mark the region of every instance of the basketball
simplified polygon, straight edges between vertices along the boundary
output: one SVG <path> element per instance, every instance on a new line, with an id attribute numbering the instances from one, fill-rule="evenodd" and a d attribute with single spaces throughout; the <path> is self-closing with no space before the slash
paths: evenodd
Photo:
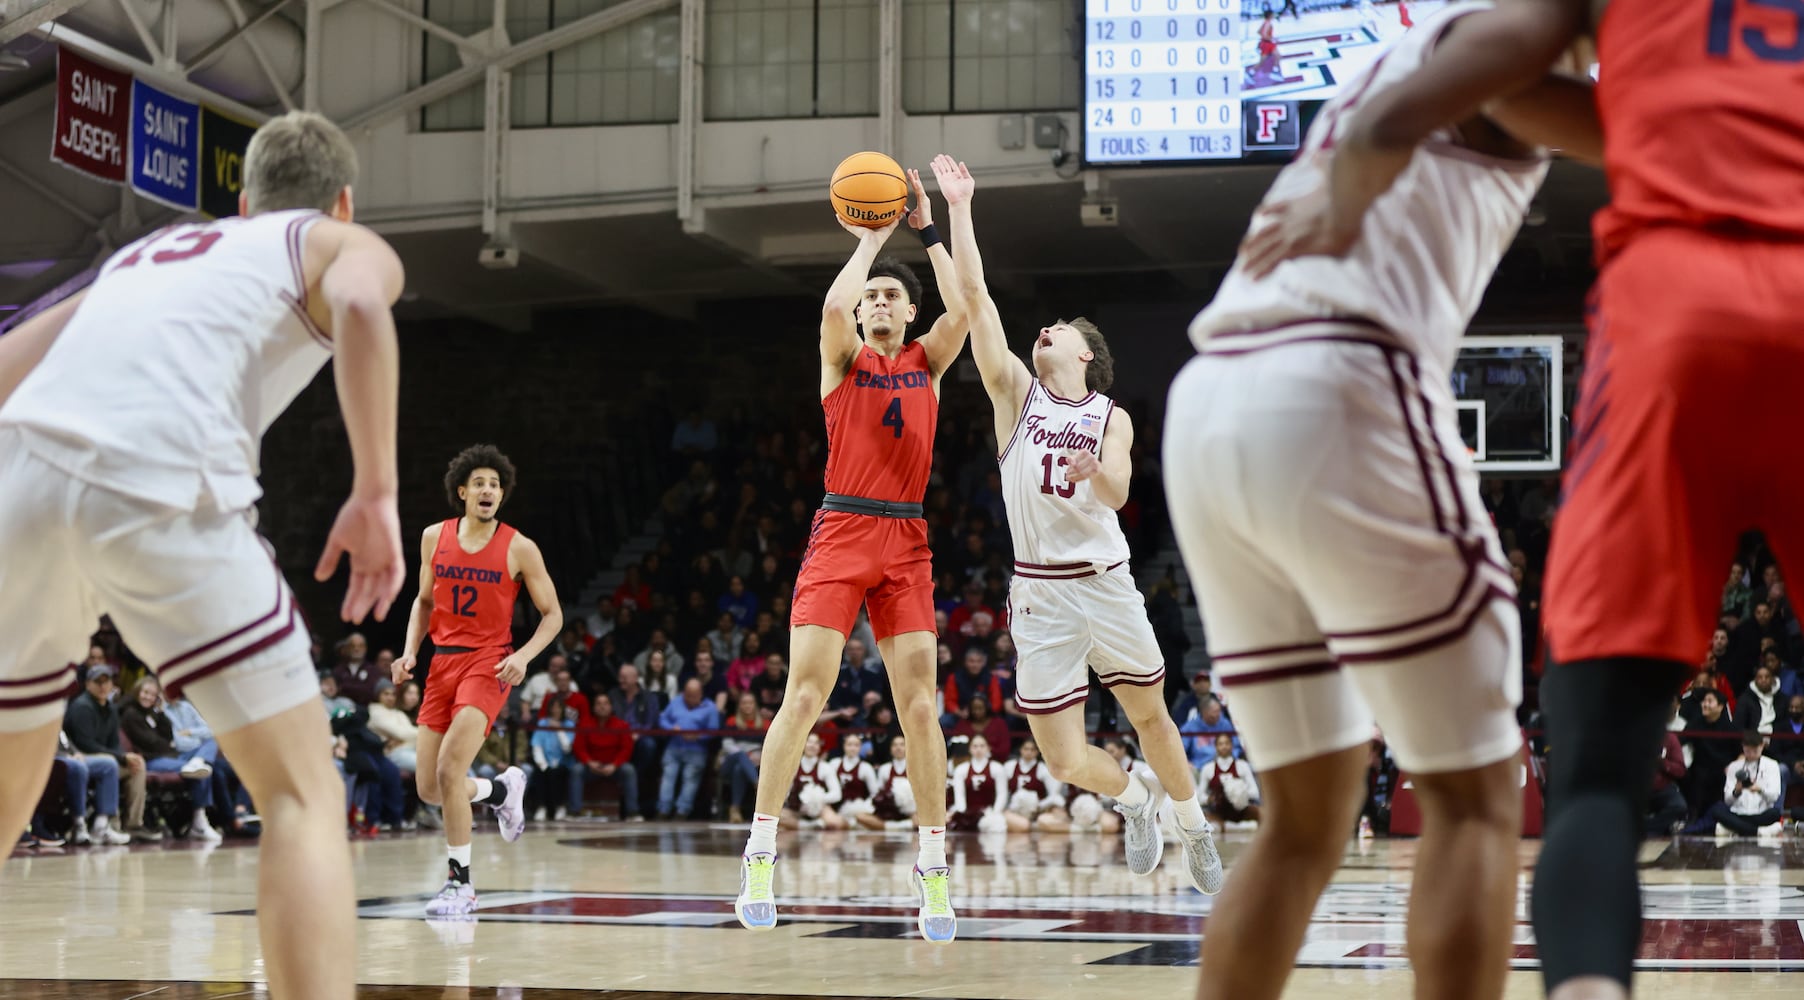
<path id="1" fill-rule="evenodd" d="M 830 199 L 837 214 L 851 225 L 875 229 L 887 225 L 905 211 L 908 194 L 908 182 L 903 170 L 892 158 L 882 153 L 866 151 L 853 154 L 842 161 L 834 171 L 830 185 Z"/>

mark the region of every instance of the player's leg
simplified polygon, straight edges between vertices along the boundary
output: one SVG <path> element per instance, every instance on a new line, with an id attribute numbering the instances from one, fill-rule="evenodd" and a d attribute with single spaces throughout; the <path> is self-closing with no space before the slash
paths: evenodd
<path id="1" fill-rule="evenodd" d="M 416 767 L 415 772 L 417 793 L 422 803 L 433 806 L 442 806 L 443 797 L 438 781 L 437 766 L 440 750 L 445 734 L 441 731 L 426 727 L 422 718 L 416 745 Z M 426 716 L 426 710 L 422 706 L 421 715 Z"/>
<path id="2" fill-rule="evenodd" d="M 790 792 L 809 733 L 816 725 L 837 676 L 846 636 L 835 628 L 808 624 L 793 627 L 790 641 L 791 660 L 783 702 L 767 731 L 761 757 L 756 805 L 757 814 L 777 816 Z"/>
<path id="3" fill-rule="evenodd" d="M 1743 396 L 1789 409 L 1787 379 L 1796 350 L 1791 331 L 1762 343 L 1748 302 L 1722 289 L 1747 287 L 1747 250 L 1727 240 L 1672 231 L 1639 239 L 1610 262 L 1596 286 L 1580 405 L 1549 559 L 1544 614 L 1553 659 L 1542 687 L 1550 740 L 1575 749 L 1550 760 L 1547 827 L 1535 877 L 1533 912 L 1545 986 L 1554 1000 L 1627 997 L 1642 933 L 1636 851 L 1670 697 L 1706 642 L 1738 530 L 1763 519 L 1762 500 L 1787 501 L 1769 482 L 1765 446 L 1748 428 L 1784 429 L 1764 411 L 1751 420 L 1730 403 Z M 1623 586 L 1635 587 L 1635 602 L 1620 602 Z"/>
<path id="4" fill-rule="evenodd" d="M 0 771 L 0 830 L 17 831 L 28 826 L 52 769 L 61 723 L 61 712 L 51 705 L 50 710 L 31 713 L 37 718 L 28 718 L 22 713 L 0 713 L 0 760 L 9 761 L 8 766 Z M 48 717 L 48 722 L 36 721 Z"/>
<path id="5" fill-rule="evenodd" d="M 871 620 L 887 670 L 900 724 L 907 741 L 907 761 L 911 782 L 947 773 L 945 736 L 939 724 L 936 676 L 937 636 L 931 631 L 916 630 L 885 635 L 897 617 L 892 615 L 893 605 L 872 603 Z M 945 853 L 946 802 L 936 777 L 926 779 L 932 785 L 915 790 L 918 851 L 911 877 L 922 904 L 917 925 L 926 941 L 948 944 L 956 935 L 956 921 L 949 897 L 950 869 Z M 931 581 L 922 597 L 931 624 Z"/>

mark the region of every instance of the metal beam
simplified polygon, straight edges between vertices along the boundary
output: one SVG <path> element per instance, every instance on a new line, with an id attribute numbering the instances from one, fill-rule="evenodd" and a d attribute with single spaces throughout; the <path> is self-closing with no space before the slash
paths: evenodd
<path id="1" fill-rule="evenodd" d="M 0 4 L 0 45 L 11 41 L 87 2 L 87 0 L 3 0 Z"/>
<path id="2" fill-rule="evenodd" d="M 152 61 L 161 65 L 164 60 L 164 49 L 153 37 L 147 25 L 133 3 L 128 0 L 114 0 L 124 13 Z"/>
<path id="3" fill-rule="evenodd" d="M 576 20 L 481 58 L 430 82 L 377 104 L 345 119 L 343 126 L 348 130 L 368 128 L 482 82 L 490 65 L 506 70 L 569 45 L 676 6 L 679 0 L 627 0 L 622 3 Z"/>
<path id="4" fill-rule="evenodd" d="M 399 6 L 390 0 L 358 0 L 363 4 L 372 7 L 444 41 L 470 56 L 480 57 L 490 53 L 491 47 L 476 38 L 462 36 L 442 25 L 424 18 L 405 8 Z"/>
<path id="5" fill-rule="evenodd" d="M 31 190 L 46 201 L 78 220 L 91 229 L 99 227 L 101 220 L 53 189 L 4 159 L 0 159 L 0 173 L 4 173 Z"/>
<path id="6" fill-rule="evenodd" d="M 676 165 L 677 217 L 687 232 L 696 221 L 695 215 L 696 163 L 702 119 L 703 64 L 705 20 L 702 0 L 681 0 L 679 86 L 679 102 L 677 128 L 677 160 Z"/>
<path id="7" fill-rule="evenodd" d="M 878 0 L 879 36 L 879 149 L 892 156 L 901 156 L 900 133 L 902 113 L 902 63 L 900 53 L 900 42 L 902 31 L 901 0 Z"/>
<path id="8" fill-rule="evenodd" d="M 316 112 L 320 111 L 320 89 L 323 55 L 323 18 L 327 0 L 306 0 L 305 14 L 303 104 L 306 110 Z"/>
<path id="9" fill-rule="evenodd" d="M 246 23 L 209 45 L 190 60 L 186 68 L 186 73 L 193 74 L 205 68 L 223 56 L 226 49 L 241 37 L 295 2 L 297 0 L 279 0 Z"/>
<path id="10" fill-rule="evenodd" d="M 55 26 L 54 39 L 57 43 L 77 51 L 86 56 L 127 71 L 157 87 L 186 100 L 204 102 L 254 124 L 260 124 L 270 119 L 268 114 L 192 82 L 177 74 L 168 72 L 136 56 L 124 52 L 60 23 Z M 52 35 L 47 29 L 39 28 L 38 33 L 48 38 Z"/>
<path id="11" fill-rule="evenodd" d="M 265 51 L 254 35 L 245 33 L 242 40 L 250 50 L 253 57 L 286 111 L 296 110 L 296 106 L 287 88 L 274 69 Z M 239 0 L 223 0 L 233 20 L 236 29 L 241 32 L 245 31 L 250 20 L 245 14 Z"/>
<path id="12" fill-rule="evenodd" d="M 511 114 L 511 73 L 496 65 L 485 68 L 485 90 L 482 177 L 483 216 L 482 231 L 486 237 L 506 239 L 500 217 L 500 202 L 505 183 L 505 162 L 506 140 Z M 492 27 L 496 37 L 505 37 L 507 0 L 494 0 Z"/>
<path id="13" fill-rule="evenodd" d="M 32 113 L 53 108 L 55 97 L 55 82 L 48 82 L 0 105 L 0 126 L 4 126 L 16 120 Z"/>

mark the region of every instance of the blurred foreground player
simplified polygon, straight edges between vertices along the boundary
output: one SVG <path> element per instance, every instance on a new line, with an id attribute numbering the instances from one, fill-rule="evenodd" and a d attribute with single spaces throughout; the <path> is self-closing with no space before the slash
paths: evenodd
<path id="1" fill-rule="evenodd" d="M 327 538 L 315 576 L 327 580 L 348 553 L 352 574 L 340 615 L 348 621 L 385 617 L 404 579 L 396 505 L 397 344 L 390 307 L 404 287 L 401 262 L 382 239 L 351 222 L 356 153 L 342 132 L 319 115 L 296 112 L 266 122 L 248 145 L 239 217 L 167 228 L 123 248 L 105 264 L 91 287 L 0 338 L 0 473 L 13 491 L 9 516 L 0 520 L 0 636 L 0 760 L 0 829 L 21 829 L 49 770 L 72 672 L 98 614 L 107 614 L 136 653 L 155 666 L 170 696 L 188 697 L 207 719 L 265 819 L 259 859 L 259 929 L 272 997 L 300 1000 L 349 1000 L 355 988 L 354 888 L 344 829 L 344 790 L 329 751 L 332 740 L 294 598 L 253 526 L 261 435 L 330 359 L 355 465 L 352 489 Z"/>
<path id="2" fill-rule="evenodd" d="M 887 668 L 913 775 L 945 775 L 945 745 L 936 707 L 936 646 L 931 555 L 922 504 L 931 470 L 941 377 L 961 353 L 968 330 L 951 257 L 932 224 L 930 203 L 915 171 L 909 171 L 918 202 L 908 218 L 926 246 L 947 311 L 924 336 L 906 343 L 906 330 L 918 315 L 921 287 L 911 269 L 877 254 L 900 220 L 876 230 L 843 225 L 860 243 L 826 294 L 820 331 L 820 393 L 828 437 L 827 490 L 799 570 L 791 615 L 791 667 L 782 704 L 765 737 L 754 820 L 744 854 L 736 914 L 744 927 L 768 931 L 778 919 L 772 884 L 776 861 L 775 834 L 805 742 L 837 680 L 844 644 L 863 605 Z M 957 932 L 944 845 L 945 799 L 936 794 L 918 798 L 919 851 L 909 878 L 921 904 L 917 925 L 925 940 L 948 944 Z"/>
<path id="3" fill-rule="evenodd" d="M 1549 821 L 1537 869 L 1532 909 L 1545 983 L 1553 1000 L 1611 1000 L 1627 996 L 1641 933 L 1635 849 L 1672 695 L 1707 645 L 1719 599 L 1722 567 L 1732 560 L 1740 531 L 1761 527 L 1783 566 L 1804 566 L 1804 465 L 1781 457 L 1796 453 L 1804 416 L 1794 397 L 1804 380 L 1804 344 L 1795 315 L 1804 289 L 1804 21 L 1796 4 L 1651 0 L 1605 6 L 1583 0 L 1513 0 L 1474 25 L 1464 55 L 1400 87 L 1385 146 L 1346 164 L 1354 188 L 1383 190 L 1387 163 L 1432 129 L 1499 95 L 1515 93 L 1576 38 L 1595 27 L 1600 70 L 1594 110 L 1603 124 L 1603 160 L 1612 200 L 1593 223 L 1599 271 L 1590 307 L 1584 377 L 1547 571 L 1545 620 L 1552 660 L 1542 687 L 1550 741 Z M 1541 127 L 1579 120 L 1588 109 L 1514 101 Z M 1625 606 L 1618 596 L 1632 586 L 1638 599 Z"/>
<path id="4" fill-rule="evenodd" d="M 475 445 L 461 451 L 450 464 L 444 482 L 448 504 L 462 515 L 428 527 L 422 535 L 419 592 L 411 611 L 403 654 L 392 663 L 392 678 L 398 686 L 411 676 L 423 636 L 429 631 L 434 647 L 419 715 L 416 779 L 421 802 L 442 805 L 448 858 L 447 882 L 426 908 L 427 917 L 466 917 L 478 908 L 471 870 L 472 809 L 477 803 L 494 807 L 503 840 L 516 841 L 523 830 L 526 777 L 518 767 L 510 767 L 492 780 L 467 776 L 477 754 L 513 688 L 524 678 L 527 664 L 556 639 L 562 628 L 561 607 L 538 545 L 498 518 L 498 511 L 514 487 L 516 472 L 510 460 L 492 445 Z M 513 650 L 511 628 L 517 594 L 523 583 L 541 618 L 533 636 L 520 650 Z"/>
<path id="5" fill-rule="evenodd" d="M 1219 294 L 1190 327 L 1199 351 L 1172 386 L 1164 462 L 1177 534 L 1196 585 L 1219 679 L 1233 690 L 1236 722 L 1263 778 L 1262 826 L 1212 915 L 1204 942 L 1200 996 L 1254 1000 L 1279 996 L 1318 896 L 1336 869 L 1361 807 L 1374 716 L 1415 785 L 1425 819 L 1406 932 L 1419 996 L 1483 1000 L 1500 996 L 1512 949 L 1520 820 L 1519 631 L 1512 581 L 1459 432 L 1449 383 L 1460 340 L 1548 167 L 1544 151 L 1511 136 L 1475 109 L 1394 158 L 1390 189 L 1331 259 L 1307 244 L 1344 184 L 1339 157 L 1382 136 L 1392 89 L 1443 64 L 1470 58 L 1467 22 L 1491 11 L 1488 4 L 1460 4 L 1420 24 L 1322 110 L 1298 159 L 1275 181 Z"/>

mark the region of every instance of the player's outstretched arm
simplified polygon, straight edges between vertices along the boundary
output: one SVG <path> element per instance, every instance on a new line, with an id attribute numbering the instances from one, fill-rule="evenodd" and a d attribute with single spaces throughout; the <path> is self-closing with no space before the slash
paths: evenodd
<path id="1" fill-rule="evenodd" d="M 973 356 L 1000 419 L 1015 420 L 1032 379 L 1024 364 L 1008 349 L 1006 334 L 997 309 L 989 292 L 973 223 L 974 180 L 964 163 L 941 153 L 931 165 L 942 192 L 946 192 L 950 209 L 955 256 L 959 264 L 959 280 L 968 310 Z"/>
<path id="2" fill-rule="evenodd" d="M 936 285 L 946 311 L 919 340 L 926 354 L 933 375 L 937 380 L 956 360 L 963 349 L 969 328 L 967 303 L 954 259 L 943 241 L 935 240 L 927 246 L 927 253 L 935 275 Z M 916 206 L 907 216 L 908 225 L 923 234 L 934 233 L 930 199 L 917 171 L 911 168 L 907 172 L 916 196 Z M 959 193 L 942 188 L 950 207 Z"/>
<path id="3" fill-rule="evenodd" d="M 506 683 L 517 684 L 524 680 L 527 665 L 545 649 L 561 634 L 563 627 L 563 613 L 539 546 L 523 535 L 516 533 L 511 543 L 508 556 L 511 569 L 517 572 L 541 618 L 533 634 L 521 648 L 503 660 L 497 667 L 497 676 Z"/>
<path id="4" fill-rule="evenodd" d="M 9 334 L 0 337 L 0 408 L 4 405 L 10 396 L 48 352 L 85 295 L 85 289 L 47 309 L 23 323 Z"/>
<path id="5" fill-rule="evenodd" d="M 1483 110 L 1484 116 L 1519 141 L 1555 150 L 1565 157 L 1592 166 L 1601 167 L 1603 163 L 1603 133 L 1591 81 L 1558 74 L 1550 74 L 1521 93 L 1487 103 Z"/>
<path id="6" fill-rule="evenodd" d="M 398 686 L 404 683 L 411 675 L 416 666 L 418 653 L 426 634 L 434 607 L 432 563 L 443 525 L 436 523 L 423 530 L 420 549 L 420 569 L 416 599 L 412 604 L 403 649 L 391 665 L 391 681 Z"/>
<path id="7" fill-rule="evenodd" d="M 1263 277 L 1285 260 L 1312 255 L 1341 256 L 1356 243 L 1365 213 L 1407 167 L 1418 145 L 1436 130 L 1478 117 L 1488 102 L 1519 94 L 1544 80 L 1548 70 L 1583 30 L 1588 19 L 1583 0 L 1515 0 L 1501 6 L 1469 14 L 1449 23 L 1423 65 L 1410 76 L 1369 96 L 1357 109 L 1329 154 L 1329 184 L 1294 203 L 1267 206 L 1241 246 L 1241 266 L 1253 278 Z"/>
<path id="8" fill-rule="evenodd" d="M 856 311 L 869 277 L 870 268 L 884 244 L 900 223 L 899 218 L 881 229 L 867 229 L 853 226 L 836 216 L 836 221 L 859 241 L 858 246 L 829 289 L 824 301 L 820 334 L 820 352 L 822 367 L 821 396 L 829 394 L 846 375 L 862 344 L 857 331 Z"/>
<path id="9" fill-rule="evenodd" d="M 1073 483 L 1091 479 L 1097 500 L 1118 511 L 1127 501 L 1131 476 L 1131 450 L 1133 442 L 1133 431 L 1131 420 L 1124 411 L 1117 407 L 1111 410 L 1100 447 L 1100 458 L 1088 451 L 1076 450 L 1067 453 L 1066 480 Z"/>

